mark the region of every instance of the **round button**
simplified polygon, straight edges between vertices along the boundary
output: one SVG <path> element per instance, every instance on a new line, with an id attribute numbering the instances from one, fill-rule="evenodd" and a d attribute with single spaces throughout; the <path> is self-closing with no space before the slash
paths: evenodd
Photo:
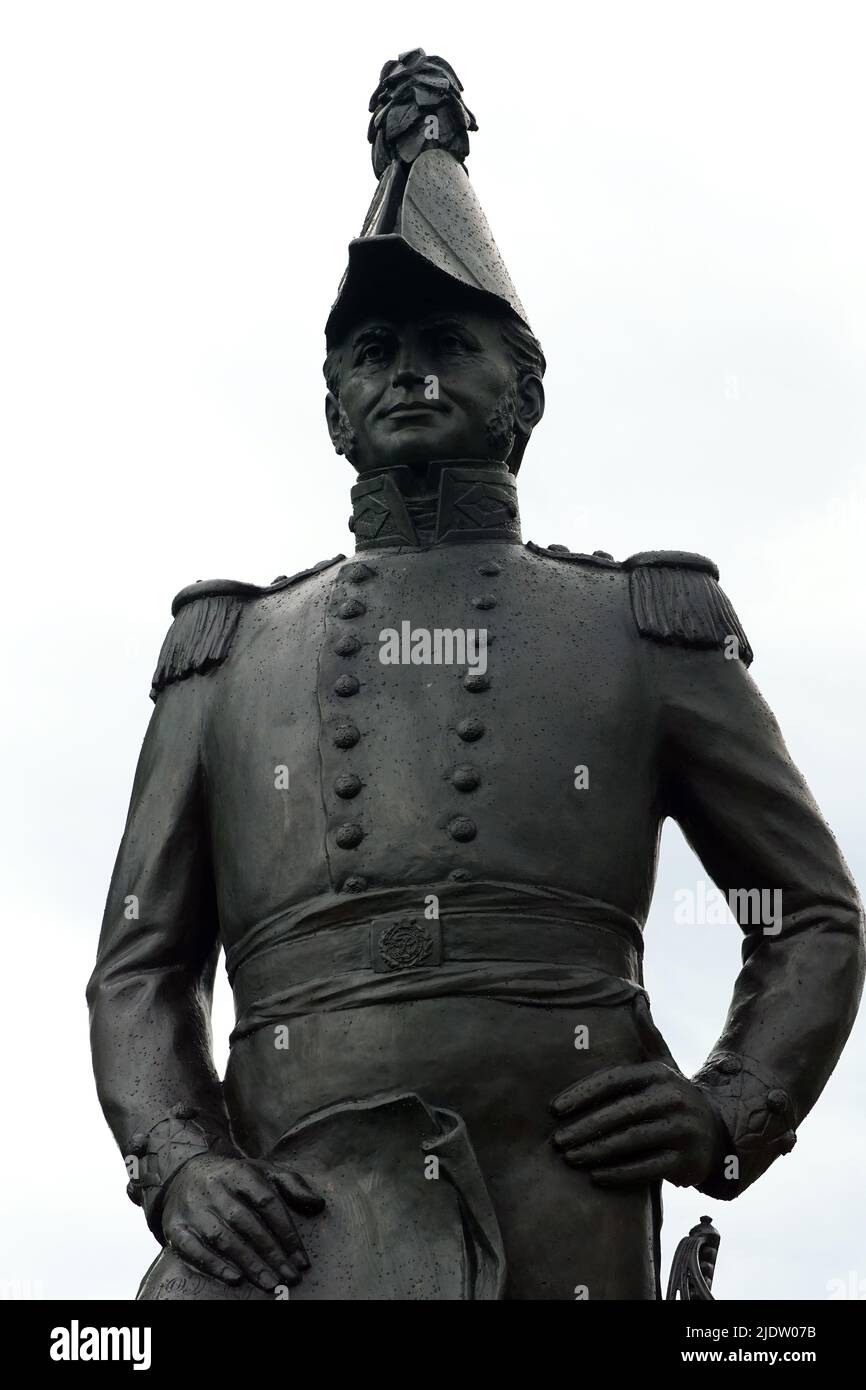
<path id="1" fill-rule="evenodd" d="M 465 677 L 463 683 L 466 690 L 475 693 L 486 691 L 490 686 L 490 678 L 486 674 L 476 673 L 468 673 Z"/>
<path id="2" fill-rule="evenodd" d="M 493 560 L 484 562 L 477 567 L 477 573 L 483 576 L 489 577 L 498 576 L 501 572 L 501 566 Z"/>
<path id="3" fill-rule="evenodd" d="M 563 553 L 567 554 L 571 553 L 568 546 L 560 544 L 552 543 L 546 547 L 549 552 L 556 553 Z"/>
<path id="4" fill-rule="evenodd" d="M 737 1075 L 742 1069 L 742 1064 L 738 1058 L 731 1056 L 722 1059 L 718 1065 L 718 1070 L 727 1075 Z"/>
<path id="5" fill-rule="evenodd" d="M 490 610 L 496 607 L 497 603 L 496 597 L 491 594 L 478 595 L 472 599 L 472 606 L 478 610 Z"/>
<path id="6" fill-rule="evenodd" d="M 338 748 L 347 749 L 356 745 L 361 737 L 360 732 L 357 727 L 352 724 L 341 724 L 336 727 L 334 738 L 334 743 Z"/>
<path id="7" fill-rule="evenodd" d="M 475 824 L 470 818 L 463 816 L 456 816 L 449 821 L 447 828 L 448 832 L 452 839 L 459 842 L 468 842 L 474 839 L 477 833 L 477 828 Z"/>
<path id="8" fill-rule="evenodd" d="M 364 831 L 358 823 L 343 823 L 336 831 L 335 839 L 338 846 L 344 849 L 351 849 L 360 844 L 364 837 Z"/>
<path id="9" fill-rule="evenodd" d="M 453 786 L 462 792 L 471 792 L 479 786 L 481 781 L 481 773 L 471 765 L 460 765 L 455 768 L 451 778 Z"/>
<path id="10" fill-rule="evenodd" d="M 478 740 L 485 734 L 485 727 L 483 723 L 479 718 L 469 717 L 460 721 L 457 726 L 457 733 L 461 740 L 468 742 L 473 742 Z"/>
<path id="11" fill-rule="evenodd" d="M 342 674 L 337 680 L 334 685 L 334 690 L 336 694 L 342 697 L 348 697 L 357 693 L 360 688 L 360 683 L 355 675 L 349 674 Z"/>
<path id="12" fill-rule="evenodd" d="M 361 778 L 354 774 L 342 774 L 336 778 L 334 785 L 334 789 L 337 795 L 344 799 L 350 799 L 357 795 L 361 789 L 362 785 Z"/>
<path id="13" fill-rule="evenodd" d="M 353 893 L 361 892 L 367 889 L 368 881 L 363 875 L 350 875 L 344 881 L 342 887 L 342 892 Z"/>
<path id="14" fill-rule="evenodd" d="M 463 868 L 453 869 L 449 874 L 449 879 L 455 882 L 465 882 L 469 880 L 471 876 L 469 871 Z"/>
<path id="15" fill-rule="evenodd" d="M 348 566 L 341 571 L 340 577 L 345 580 L 357 584 L 363 583 L 370 579 L 376 572 L 363 562 L 357 562 Z"/>
<path id="16" fill-rule="evenodd" d="M 358 638 L 350 633 L 346 633 L 334 644 L 333 651 L 340 656 L 349 657 L 356 654 L 360 649 L 362 644 Z"/>
<path id="17" fill-rule="evenodd" d="M 360 598 L 349 598 L 340 603 L 336 610 L 339 617 L 346 619 L 354 619 L 366 613 L 366 605 Z"/>
<path id="18" fill-rule="evenodd" d="M 786 1111 L 788 1103 L 788 1098 L 786 1092 L 780 1089 L 774 1089 L 768 1093 L 766 1102 L 767 1108 L 772 1114 L 782 1114 Z"/>

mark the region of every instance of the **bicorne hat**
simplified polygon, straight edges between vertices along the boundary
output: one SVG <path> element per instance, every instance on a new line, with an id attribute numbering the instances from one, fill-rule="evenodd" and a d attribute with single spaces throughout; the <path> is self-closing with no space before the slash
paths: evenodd
<path id="1" fill-rule="evenodd" d="M 447 294 L 448 302 L 482 305 L 513 316 L 529 328 L 527 317 L 473 190 L 463 162 L 469 151 L 468 132 L 478 129 L 474 117 L 462 100 L 462 85 L 448 63 L 417 48 L 385 64 L 370 103 L 372 115 L 368 132 L 378 186 L 359 237 L 349 244 L 349 263 L 325 328 L 328 350 L 337 344 L 351 325 L 367 314 L 426 302 L 435 305 Z"/>

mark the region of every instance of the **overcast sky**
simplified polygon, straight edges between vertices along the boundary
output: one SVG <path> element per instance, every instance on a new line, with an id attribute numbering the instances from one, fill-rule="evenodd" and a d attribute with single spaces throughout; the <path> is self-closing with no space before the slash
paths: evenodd
<path id="1" fill-rule="evenodd" d="M 333 455 L 323 427 L 323 323 L 374 187 L 366 137 L 367 102 L 383 61 L 419 44 L 455 65 L 480 126 L 467 167 L 549 362 L 547 411 L 520 473 L 525 538 L 616 554 L 675 547 L 711 555 L 757 653 L 753 671 L 860 884 L 866 879 L 863 824 L 865 668 L 862 626 L 866 348 L 863 8 L 837 3 L 503 3 L 241 3 L 9 0 L 0 12 L 0 357 L 6 677 L 3 682 L 3 1113 L 0 1283 L 52 1297 L 131 1296 L 156 1246 L 124 1192 L 126 1174 L 95 1100 L 83 995 L 149 706 L 148 684 L 176 590 L 194 579 L 226 575 L 263 583 L 348 548 L 349 468 Z M 665 1265 L 688 1226 L 709 1210 L 722 1231 L 717 1296 L 811 1298 L 866 1287 L 866 1031 L 861 1024 L 794 1150 L 732 1206 L 666 1187 Z M 718 1036 L 740 958 L 735 926 L 675 926 L 674 894 L 707 878 L 670 824 L 647 939 L 647 976 L 655 1017 L 683 1069 L 697 1068 Z M 222 984 L 214 1018 L 219 1059 L 224 1059 L 232 1005 Z"/>

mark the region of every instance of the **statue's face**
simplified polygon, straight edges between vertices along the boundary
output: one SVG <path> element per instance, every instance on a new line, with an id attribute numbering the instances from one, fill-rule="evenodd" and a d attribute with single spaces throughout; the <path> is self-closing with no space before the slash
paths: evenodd
<path id="1" fill-rule="evenodd" d="M 452 459 L 506 459 L 518 428 L 522 427 L 520 396 L 514 370 L 494 317 L 464 309 L 423 313 L 405 321 L 389 317 L 372 317 L 354 327 L 342 346 L 340 401 L 329 395 L 327 409 L 329 428 L 336 447 L 349 456 L 359 472 L 402 464 L 413 466 Z"/>

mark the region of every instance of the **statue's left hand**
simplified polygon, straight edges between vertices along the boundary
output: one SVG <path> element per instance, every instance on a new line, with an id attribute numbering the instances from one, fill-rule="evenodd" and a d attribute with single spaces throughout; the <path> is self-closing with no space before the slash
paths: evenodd
<path id="1" fill-rule="evenodd" d="M 723 1163 L 724 1137 L 719 1119 L 702 1089 L 668 1064 L 656 1061 L 607 1068 L 563 1090 L 550 1105 L 560 1124 L 551 1137 L 568 1165 L 587 1170 L 592 1180 L 601 1186 L 618 1186 L 664 1179 L 678 1186 L 698 1186 Z"/>

